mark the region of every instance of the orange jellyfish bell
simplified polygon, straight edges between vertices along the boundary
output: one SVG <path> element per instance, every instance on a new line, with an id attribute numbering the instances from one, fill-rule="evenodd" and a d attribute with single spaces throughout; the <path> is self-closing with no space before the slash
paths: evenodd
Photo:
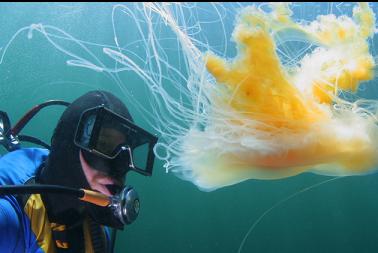
<path id="1" fill-rule="evenodd" d="M 373 170 L 378 164 L 378 132 L 376 112 L 359 107 L 359 101 L 348 102 L 339 97 L 340 91 L 354 92 L 362 81 L 370 80 L 373 76 L 374 61 L 369 51 L 368 38 L 373 35 L 375 15 L 366 3 L 354 7 L 353 18 L 330 15 L 320 17 L 309 25 L 302 25 L 294 22 L 290 16 L 290 10 L 287 4 L 272 4 L 272 13 L 266 13 L 254 7 L 248 7 L 241 12 L 233 34 L 233 40 L 237 43 L 238 55 L 232 60 L 226 60 L 211 53 L 207 53 L 204 58 L 207 69 L 215 79 L 214 83 L 202 86 L 209 101 L 206 124 L 203 130 L 193 126 L 182 139 L 181 153 L 177 159 L 183 169 L 176 170 L 183 178 L 193 182 L 204 190 L 210 190 L 229 185 L 248 179 L 274 179 L 286 177 L 309 171 L 325 175 L 350 175 L 363 174 Z M 282 64 L 276 52 L 275 34 L 296 31 L 317 46 L 311 53 L 304 55 L 297 68 L 290 71 Z"/>

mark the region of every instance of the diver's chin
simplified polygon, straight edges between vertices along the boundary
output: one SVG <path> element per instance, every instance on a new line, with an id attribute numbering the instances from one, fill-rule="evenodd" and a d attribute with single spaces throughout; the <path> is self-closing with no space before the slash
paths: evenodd
<path id="1" fill-rule="evenodd" d="M 100 184 L 96 185 L 94 188 L 93 186 L 93 190 L 97 191 L 107 196 L 111 196 L 113 195 L 109 189 L 108 190 L 108 185 L 103 184 Z"/>
<path id="2" fill-rule="evenodd" d="M 108 196 L 110 196 L 114 195 L 119 192 L 122 188 L 122 184 L 118 180 L 111 177 L 105 174 L 96 172 L 97 173 L 98 173 L 90 184 L 91 188 L 100 192 Z"/>

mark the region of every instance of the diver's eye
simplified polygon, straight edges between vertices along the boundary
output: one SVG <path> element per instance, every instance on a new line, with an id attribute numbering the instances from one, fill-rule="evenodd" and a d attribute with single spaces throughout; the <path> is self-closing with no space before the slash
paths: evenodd
<path id="1" fill-rule="evenodd" d="M 107 188 L 112 195 L 115 195 L 122 191 L 122 187 L 114 184 L 113 184 L 106 185 Z"/>

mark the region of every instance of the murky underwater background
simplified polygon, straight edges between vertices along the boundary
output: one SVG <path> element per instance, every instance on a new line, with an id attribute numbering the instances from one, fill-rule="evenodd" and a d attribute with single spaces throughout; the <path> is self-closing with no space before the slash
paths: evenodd
<path id="1" fill-rule="evenodd" d="M 292 194 L 330 178 L 306 173 L 286 179 L 266 181 L 250 180 L 211 192 L 202 192 L 190 183 L 179 179 L 171 173 L 166 174 L 161 161 L 156 161 L 153 177 L 149 178 L 130 173 L 127 182 L 136 188 L 141 198 L 141 212 L 137 221 L 118 234 L 115 252 L 214 252 L 221 253 L 238 252 L 239 246 L 251 225 L 267 210 Z M 59 99 L 71 101 L 87 91 L 95 89 L 109 90 L 122 98 L 130 109 L 136 123 L 151 131 L 151 127 L 145 121 L 136 105 L 128 103 L 128 99 L 109 75 L 86 68 L 69 66 L 65 63 L 72 58 L 61 51 L 38 32 L 34 31 L 32 38 L 28 39 L 28 30 L 18 30 L 33 24 L 51 25 L 64 31 L 80 41 L 95 43 L 85 45 L 97 58 L 107 65 L 115 64 L 102 51 L 102 47 L 115 45 L 111 16 L 115 3 L 0 3 L 0 54 L 7 48 L 0 65 L 0 109 L 8 112 L 13 123 L 34 105 L 50 99 Z M 304 192 L 279 205 L 261 219 L 247 239 L 241 252 L 376 252 L 378 248 L 378 174 L 341 178 Z M 235 4 L 228 3 L 213 5 L 202 3 L 190 5 L 183 14 L 189 23 L 201 22 L 201 29 L 196 30 L 200 39 L 218 53 L 231 57 L 235 55 L 235 45 L 230 39 L 236 11 L 247 3 Z M 328 3 L 299 3 L 292 6 L 295 18 L 312 21 L 319 14 L 351 15 L 352 4 Z M 37 116 L 23 132 L 48 141 L 63 108 L 48 108 Z M 138 29 L 130 19 L 116 14 L 114 22 L 119 38 L 129 42 L 123 45 L 136 55 L 144 56 L 143 47 L 136 41 Z M 138 77 L 130 71 L 121 73 L 117 76 L 137 100 L 148 109 L 144 94 L 148 91 Z M 359 96 L 378 100 L 378 84 L 376 79 L 360 87 Z M 84 57 L 93 57 L 75 42 L 57 38 L 59 45 Z M 180 69 L 181 58 L 179 50 L 172 47 L 171 54 L 176 68 Z M 378 47 L 377 40 L 373 37 L 371 49 L 375 57 Z M 169 38 L 170 34 L 164 35 L 165 30 L 162 22 L 162 31 L 158 33 L 161 38 Z M 130 10 L 141 11 L 131 3 L 125 3 Z M 166 39 L 159 42 L 170 47 L 173 40 Z M 378 4 L 373 3 L 373 11 L 378 14 Z M 296 50 L 288 45 L 288 53 Z M 8 47 L 8 42 L 20 31 Z"/>

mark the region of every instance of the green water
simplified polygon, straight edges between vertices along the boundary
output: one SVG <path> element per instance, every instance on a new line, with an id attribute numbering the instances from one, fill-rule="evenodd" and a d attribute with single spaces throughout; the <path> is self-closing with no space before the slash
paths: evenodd
<path id="1" fill-rule="evenodd" d="M 311 174 L 305 174 L 283 180 L 267 181 L 251 180 L 212 192 L 202 192 L 189 182 L 183 181 L 170 173 L 166 174 L 161 161 L 156 161 L 153 177 L 149 178 L 134 174 L 128 175 L 127 182 L 136 188 L 141 198 L 141 211 L 138 220 L 117 235 L 116 252 L 211 252 L 224 253 L 237 252 L 242 239 L 252 224 L 268 209 L 283 199 L 300 190 L 330 178 Z M 278 206 L 266 215 L 257 225 L 247 240 L 242 252 L 378 252 L 378 174 L 365 176 L 342 178 L 305 192 Z M 0 68 L 0 109 L 8 112 L 13 122 L 34 105 L 50 99 L 60 99 L 71 101 L 87 91 L 94 89 L 104 89 L 119 95 L 129 107 L 136 122 L 144 127 L 149 129 L 135 106 L 128 101 L 114 81 L 103 73 L 89 69 L 67 66 L 66 61 L 73 58 L 61 52 L 49 42 L 39 32 L 34 32 L 32 40 L 27 38 L 27 31 L 23 31 L 13 41 L 7 50 Z M 109 45 L 114 45 L 111 17 L 113 3 L 0 3 L 0 47 L 4 48 L 12 37 L 20 28 L 39 23 L 59 28 L 80 40 Z M 25 130 L 25 134 L 32 134 L 48 142 L 62 108 L 50 108 L 38 115 Z M 295 4 L 296 14 L 312 19 L 321 12 L 350 13 L 351 7 L 337 4 L 312 5 Z M 131 73 L 125 73 L 120 76 L 124 83 L 138 84 L 133 91 L 134 97 L 143 103 L 145 89 L 136 76 Z M 218 26 L 211 22 L 203 25 L 210 43 L 220 42 L 219 51 L 225 42 L 230 43 L 228 36 L 225 41 L 212 26 Z M 126 20 L 119 20 L 117 28 L 122 36 L 133 37 L 138 33 L 136 27 Z M 64 47 L 83 56 L 88 56 L 78 46 L 69 41 L 57 40 Z M 89 47 L 105 64 L 112 64 L 111 60 L 102 53 L 101 47 Z M 224 30 L 231 32 L 234 17 L 226 17 Z M 378 98 L 378 89 L 372 88 L 365 94 L 371 98 Z M 143 54 L 142 49 L 132 44 L 129 49 L 137 54 Z M 207 4 L 192 7 L 201 9 L 201 13 L 206 16 Z M 226 51 L 231 55 L 235 52 L 231 42 Z M 227 14 L 227 4 L 221 12 Z M 377 3 L 373 8 L 377 14 Z M 210 20 L 214 13 L 208 13 Z"/>

